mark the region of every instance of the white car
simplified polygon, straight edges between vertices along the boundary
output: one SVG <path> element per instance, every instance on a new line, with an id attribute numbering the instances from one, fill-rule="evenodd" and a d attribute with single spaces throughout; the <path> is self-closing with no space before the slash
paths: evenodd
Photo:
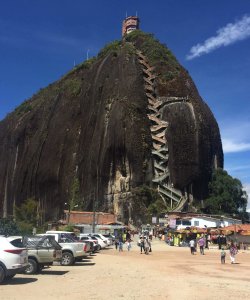
<path id="1" fill-rule="evenodd" d="M 110 246 L 111 245 L 111 241 L 107 238 L 102 235 L 103 234 L 95 233 L 91 233 L 91 236 L 93 236 L 102 240 L 108 245 L 106 246 Z"/>
<path id="2" fill-rule="evenodd" d="M 9 279 L 13 278 L 16 274 L 21 272 L 24 271 L 28 264 L 28 254 L 27 249 L 23 247 L 23 245 L 16 244 L 11 242 L 5 237 L 0 237 L 0 283 L 4 281 L 5 279 Z"/>
<path id="3" fill-rule="evenodd" d="M 99 244 L 101 248 L 99 249 L 106 248 L 108 245 L 106 240 L 102 240 L 100 237 L 96 236 L 95 235 L 90 233 L 85 233 L 87 234 L 80 234 L 80 238 L 84 236 L 88 236 L 92 237 L 93 236 L 97 238 L 98 244 Z"/>
<path id="4" fill-rule="evenodd" d="M 102 248 L 101 247 L 98 243 L 98 241 L 96 237 L 90 236 L 81 236 L 79 240 L 80 241 L 86 242 L 90 242 L 91 244 L 92 253 L 93 252 L 98 251 Z"/>

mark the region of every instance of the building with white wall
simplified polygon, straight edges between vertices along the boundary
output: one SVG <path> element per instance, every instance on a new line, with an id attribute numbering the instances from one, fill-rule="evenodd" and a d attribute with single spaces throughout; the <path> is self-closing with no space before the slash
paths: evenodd
<path id="1" fill-rule="evenodd" d="M 242 224 L 242 221 L 240 220 L 225 216 L 221 215 L 222 216 L 214 216 L 202 214 L 184 213 L 171 213 L 168 215 L 168 219 L 171 220 L 175 219 L 176 221 L 176 225 L 177 229 L 184 229 L 187 227 L 195 227 L 202 228 L 209 227 L 207 228 L 225 227 L 230 225 L 241 224 Z"/>

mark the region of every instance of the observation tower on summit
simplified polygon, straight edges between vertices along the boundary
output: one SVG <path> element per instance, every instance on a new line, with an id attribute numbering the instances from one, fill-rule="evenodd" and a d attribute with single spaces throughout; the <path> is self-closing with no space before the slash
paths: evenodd
<path id="1" fill-rule="evenodd" d="M 128 16 L 130 17 L 125 17 L 127 18 L 123 20 L 122 29 L 122 37 L 127 34 L 135 30 L 139 29 L 139 22 L 140 22 L 138 17 L 136 16 Z"/>

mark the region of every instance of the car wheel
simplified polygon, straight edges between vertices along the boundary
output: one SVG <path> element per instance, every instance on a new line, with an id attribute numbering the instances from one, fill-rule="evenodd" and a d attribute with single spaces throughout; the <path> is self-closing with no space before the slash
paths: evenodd
<path id="1" fill-rule="evenodd" d="M 24 274 L 35 274 L 37 271 L 38 267 L 37 262 L 33 259 L 28 259 L 28 265 L 24 272 L 26 273 Z"/>
<path id="2" fill-rule="evenodd" d="M 43 271 L 41 270 L 44 269 L 44 265 L 40 264 L 39 264 L 37 268 L 37 271 L 39 272 Z"/>
<path id="3" fill-rule="evenodd" d="M 101 246 L 99 245 L 98 244 L 97 251 L 100 251 L 101 250 Z"/>
<path id="4" fill-rule="evenodd" d="M 73 255 L 69 252 L 65 252 L 62 254 L 61 265 L 67 265 L 65 266 L 72 265 L 74 264 L 74 259 Z"/>
<path id="5" fill-rule="evenodd" d="M 5 277 L 5 272 L 3 267 L 1 265 L 0 267 L 0 283 L 2 283 L 4 281 Z"/>

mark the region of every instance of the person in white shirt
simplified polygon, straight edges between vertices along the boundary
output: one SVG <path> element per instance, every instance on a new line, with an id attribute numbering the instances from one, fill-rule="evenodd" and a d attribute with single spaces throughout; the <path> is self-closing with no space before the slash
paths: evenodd
<path id="1" fill-rule="evenodd" d="M 195 248 L 195 242 L 192 238 L 192 240 L 190 240 L 189 244 L 192 256 L 193 254 L 194 256 Z"/>

